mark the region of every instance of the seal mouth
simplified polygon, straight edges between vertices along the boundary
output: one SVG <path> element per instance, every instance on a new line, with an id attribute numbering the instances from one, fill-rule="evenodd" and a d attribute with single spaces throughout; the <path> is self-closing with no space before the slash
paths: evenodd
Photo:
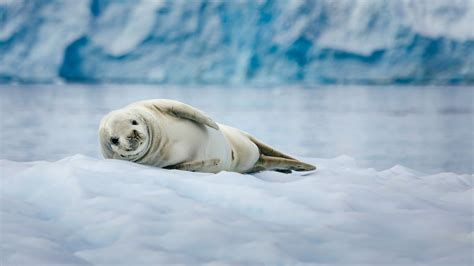
<path id="1" fill-rule="evenodd" d="M 131 151 L 136 150 L 139 146 L 143 144 L 143 140 L 145 137 L 146 136 L 142 133 L 136 130 L 133 130 L 131 134 L 127 137 L 127 140 L 129 144 L 129 147 L 124 149 L 126 151 Z"/>
<path id="2" fill-rule="evenodd" d="M 115 152 L 123 159 L 136 161 L 141 158 L 141 156 L 147 152 L 147 146 L 140 149 L 139 148 L 143 146 L 145 142 L 149 143 L 150 141 L 150 137 L 146 137 L 147 135 L 136 130 L 133 130 L 131 134 L 126 138 L 128 142 L 128 147 L 122 147 L 120 150 Z M 146 131 L 147 134 L 149 130 L 147 126 Z M 138 149 L 138 152 L 133 153 L 131 152 L 137 151 Z"/>
<path id="3" fill-rule="evenodd" d="M 130 154 L 128 153 L 136 151 L 139 147 L 143 145 L 144 142 L 141 138 L 140 140 L 136 139 L 133 139 L 129 140 L 129 147 L 123 147 L 121 150 L 125 151 L 127 153 L 123 156 L 129 156 L 138 155 L 140 152 L 134 154 Z"/>
<path id="4" fill-rule="evenodd" d="M 142 152 L 142 151 L 139 152 L 131 154 L 124 154 L 118 153 L 121 158 L 127 158 L 139 156 Z M 131 152 L 129 151 L 134 151 L 134 149 L 127 149 L 124 151 Z"/>

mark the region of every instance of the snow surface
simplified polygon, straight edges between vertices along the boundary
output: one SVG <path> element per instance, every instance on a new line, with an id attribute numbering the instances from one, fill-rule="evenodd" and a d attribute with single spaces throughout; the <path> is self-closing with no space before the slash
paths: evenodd
<path id="1" fill-rule="evenodd" d="M 63 79 L 72 81 L 190 83 L 258 84 L 317 83 L 432 83 L 474 83 L 474 0 L 400 0 L 306 1 L 302 0 L 234 1 L 104 0 L 79 1 L 49 0 L 37 1 L 19 0 L 15 1 L 0 1 L 0 81 L 7 82 L 13 81 L 30 82 Z"/>
<path id="2" fill-rule="evenodd" d="M 319 166 L 318 172 L 288 175 L 272 172 L 265 172 L 249 175 L 225 172 L 211 174 L 164 170 L 116 160 L 103 160 L 77 155 L 54 162 L 43 161 L 26 163 L 1 160 L 1 265 L 65 263 L 87 265 L 124 265 L 182 263 L 284 263 L 368 263 L 469 265 L 473 264 L 473 175 L 458 175 L 451 173 L 428 175 L 399 166 L 383 171 L 358 167 L 354 160 L 345 155 L 332 159 L 304 159 Z"/>

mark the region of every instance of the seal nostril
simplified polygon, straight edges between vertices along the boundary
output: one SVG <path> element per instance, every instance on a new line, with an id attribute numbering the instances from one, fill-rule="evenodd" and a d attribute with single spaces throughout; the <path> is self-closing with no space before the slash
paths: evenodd
<path id="1" fill-rule="evenodd" d="M 112 137 L 110 140 L 111 143 L 115 145 L 118 145 L 119 143 L 119 138 L 115 137 Z"/>

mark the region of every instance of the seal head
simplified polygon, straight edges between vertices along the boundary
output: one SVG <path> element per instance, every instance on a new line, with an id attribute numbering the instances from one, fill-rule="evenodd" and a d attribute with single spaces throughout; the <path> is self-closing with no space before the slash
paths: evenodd
<path id="1" fill-rule="evenodd" d="M 148 127 L 145 119 L 139 113 L 123 110 L 117 110 L 119 111 L 114 111 L 105 116 L 101 123 L 99 135 L 104 157 L 124 160 L 135 161 L 141 158 L 147 151 L 150 141 L 151 141 Z"/>

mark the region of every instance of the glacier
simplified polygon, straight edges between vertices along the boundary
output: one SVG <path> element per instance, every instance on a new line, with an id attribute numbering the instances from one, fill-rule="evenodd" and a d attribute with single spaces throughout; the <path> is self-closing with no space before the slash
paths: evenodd
<path id="1" fill-rule="evenodd" d="M 120 1 L 102 0 L 79 1 L 65 0 L 0 0 L 0 82 L 83 82 L 209 84 L 318 84 L 339 83 L 385 84 L 402 83 L 429 84 L 474 84 L 474 0 L 371 0 L 337 1 L 330 0 L 254 1 L 210 1 L 124 0 Z"/>
<path id="2" fill-rule="evenodd" d="M 386 170 L 377 171 L 371 168 L 362 168 L 349 156 L 341 156 L 331 159 L 303 158 L 319 167 L 316 172 L 301 174 L 295 173 L 287 175 L 274 172 L 263 172 L 250 175 L 226 172 L 215 174 L 195 173 L 155 168 L 124 161 L 98 159 L 81 155 L 75 155 L 56 161 L 17 162 L 0 159 L 0 185 L 1 231 L 0 264 L 5 265 L 115 265 L 198 264 L 325 264 L 456 265 L 472 265 L 473 221 L 473 175 L 461 175 L 450 173 L 426 174 L 398 165 Z"/>

